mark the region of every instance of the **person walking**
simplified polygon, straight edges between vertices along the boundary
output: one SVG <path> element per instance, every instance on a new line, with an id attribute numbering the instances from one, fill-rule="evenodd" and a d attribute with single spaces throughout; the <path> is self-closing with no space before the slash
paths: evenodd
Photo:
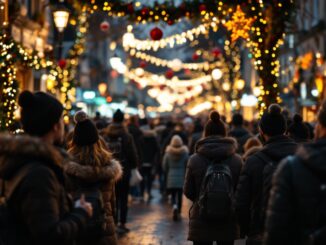
<path id="1" fill-rule="evenodd" d="M 75 160 L 68 162 L 65 166 L 65 173 L 70 177 L 71 183 L 71 189 L 73 196 L 77 196 L 81 193 L 85 193 L 86 200 L 89 198 L 96 203 L 99 201 L 102 205 L 94 206 L 94 216 L 92 222 L 92 226 L 85 230 L 75 245 L 117 245 L 117 241 L 114 221 L 115 205 L 115 183 L 122 175 L 122 168 L 119 162 L 113 159 L 111 153 L 109 153 L 105 142 L 99 136 L 98 132 L 94 123 L 90 120 L 85 112 L 79 110 L 74 117 L 76 124 L 73 134 L 73 138 L 68 151 Z"/>
<path id="2" fill-rule="evenodd" d="M 290 137 L 296 141 L 299 144 L 307 143 L 309 140 L 310 136 L 309 129 L 303 121 L 303 119 L 299 114 L 295 114 L 293 118 L 293 122 L 288 126 L 287 132 L 289 136 Z"/>
<path id="3" fill-rule="evenodd" d="M 262 245 L 265 216 L 271 183 L 271 178 L 277 166 L 281 160 L 290 155 L 294 154 L 297 148 L 297 144 L 292 139 L 285 135 L 286 129 L 286 121 L 284 117 L 281 113 L 281 107 L 273 103 L 263 115 L 259 124 L 260 137 L 265 141 L 262 149 L 248 158 L 242 171 L 236 194 L 236 210 L 241 230 L 241 237 L 249 236 L 246 242 L 247 245 Z"/>
<path id="4" fill-rule="evenodd" d="M 225 125 L 221 120 L 218 112 L 212 111 L 207 122 L 204 129 L 204 138 L 197 142 L 195 153 L 188 161 L 184 186 L 184 195 L 193 202 L 189 212 L 189 216 L 190 220 L 189 225 L 188 240 L 193 241 L 193 245 L 211 245 L 215 241 L 220 245 L 232 245 L 239 235 L 237 224 L 233 208 L 233 194 L 237 185 L 240 174 L 242 164 L 242 160 L 240 156 L 236 154 L 237 146 L 235 139 L 226 137 L 227 134 Z M 212 186 L 222 194 L 219 198 L 213 193 L 208 192 L 210 188 L 206 183 L 212 183 Z M 217 198 L 211 201 L 211 196 Z M 210 201 L 205 202 L 205 199 Z"/>
<path id="5" fill-rule="evenodd" d="M 189 153 L 187 146 L 183 144 L 181 137 L 177 135 L 172 137 L 170 144 L 167 146 L 163 160 L 163 170 L 165 171 L 167 178 L 167 187 L 168 193 L 170 193 L 172 197 L 173 213 L 173 220 L 176 221 L 179 219 L 182 207 L 183 189 L 185 175 L 185 171 Z"/>
<path id="6" fill-rule="evenodd" d="M 275 174 L 267 214 L 266 229 L 264 243 L 266 245 L 301 245 L 308 244 L 319 245 L 326 244 L 326 142 L 326 101 L 324 101 L 317 115 L 317 123 L 315 129 L 315 142 L 301 146 L 295 156 L 289 157 L 282 162 Z"/>
<path id="7" fill-rule="evenodd" d="M 238 153 L 240 154 L 244 153 L 244 146 L 248 139 L 252 137 L 252 135 L 248 130 L 243 127 L 244 120 L 242 115 L 238 113 L 237 113 L 233 115 L 231 125 L 232 123 L 232 128 L 228 135 L 228 136 L 233 137 L 237 140 L 238 144 Z"/>
<path id="8" fill-rule="evenodd" d="M 128 211 L 128 197 L 130 188 L 130 184 L 131 170 L 137 168 L 138 158 L 136 149 L 133 138 L 128 132 L 124 124 L 124 115 L 121 110 L 117 110 L 113 116 L 113 123 L 108 126 L 103 132 L 103 136 L 111 153 L 113 154 L 113 158 L 119 161 L 123 168 L 123 175 L 121 179 L 117 182 L 116 187 L 116 203 L 117 210 L 115 220 L 116 223 L 118 223 L 118 233 L 125 233 L 129 231 L 129 230 L 126 226 Z"/>
<path id="9" fill-rule="evenodd" d="M 41 92 L 32 93 L 24 90 L 19 97 L 19 104 L 21 108 L 21 122 L 26 135 L 15 136 L 5 135 L 0 135 L 0 177 L 2 181 L 2 189 L 7 199 L 7 210 L 9 219 L 5 227 L 11 231 L 11 241 L 3 241 L 7 244 L 20 245 L 55 245 L 59 244 L 66 245 L 74 244 L 80 233 L 84 229 L 92 214 L 92 206 L 81 196 L 77 202 L 73 203 L 65 189 L 66 180 L 63 170 L 63 157 L 54 145 L 63 144 L 64 133 L 63 106 L 57 99 L 48 94 Z"/>

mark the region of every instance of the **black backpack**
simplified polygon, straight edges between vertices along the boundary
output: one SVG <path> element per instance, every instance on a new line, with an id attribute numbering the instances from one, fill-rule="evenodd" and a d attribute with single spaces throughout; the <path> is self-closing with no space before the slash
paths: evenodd
<path id="1" fill-rule="evenodd" d="M 79 200 L 82 194 L 85 196 L 85 200 L 91 204 L 93 209 L 93 215 L 89 221 L 88 221 L 86 226 L 84 230 L 81 235 L 81 239 L 92 239 L 101 237 L 105 235 L 105 225 L 106 227 L 105 218 L 105 210 L 103 196 L 102 192 L 100 189 L 100 184 L 93 184 L 95 185 L 90 185 L 86 187 L 82 187 L 77 190 L 74 194 L 74 199 Z"/>
<path id="2" fill-rule="evenodd" d="M 0 245 L 16 245 L 17 243 L 16 239 L 18 236 L 12 215 L 10 209 L 8 205 L 10 199 L 25 177 L 29 172 L 36 164 L 28 164 L 21 168 L 14 178 L 9 181 L 1 180 L 2 184 L 1 186 L 0 207 Z"/>
<path id="3" fill-rule="evenodd" d="M 113 158 L 120 161 L 121 163 L 124 159 L 123 158 L 123 138 L 120 136 L 115 137 L 109 136 L 105 138 L 109 151 L 113 154 Z"/>
<path id="4" fill-rule="evenodd" d="M 217 222 L 221 222 L 227 221 L 230 217 L 233 211 L 233 199 L 234 193 L 232 176 L 229 164 L 230 159 L 228 159 L 218 163 L 210 162 L 207 168 L 204 178 L 202 182 L 198 201 L 200 217 L 204 220 Z"/>

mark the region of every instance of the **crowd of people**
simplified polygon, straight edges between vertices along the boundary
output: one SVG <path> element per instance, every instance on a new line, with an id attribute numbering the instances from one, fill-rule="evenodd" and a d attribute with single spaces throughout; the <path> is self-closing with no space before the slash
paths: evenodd
<path id="1" fill-rule="evenodd" d="M 303 122 L 302 117 L 297 114 L 292 117 L 277 104 L 272 104 L 258 122 L 246 122 L 240 113 L 234 114 L 230 123 L 215 110 L 208 115 L 195 117 L 187 116 L 175 119 L 140 119 L 136 116 L 127 117 L 120 109 L 116 111 L 111 120 L 103 119 L 99 113 L 92 119 L 82 110 L 75 114 L 73 127 L 68 131 L 63 122 L 64 111 L 62 103 L 47 93 L 23 91 L 18 99 L 21 110 L 21 123 L 24 133 L 19 135 L 4 134 L 0 135 L 0 168 L 1 190 L 0 217 L 0 244 L 16 245 L 47 244 L 77 245 L 81 244 L 118 245 L 117 234 L 128 233 L 128 208 L 130 195 L 148 203 L 152 198 L 152 186 L 155 179 L 159 181 L 162 197 L 171 197 L 171 222 L 180 220 L 183 195 L 192 202 L 189 212 L 189 226 L 188 239 L 195 245 L 232 245 L 236 239 L 246 239 L 246 245 L 326 245 L 326 101 L 321 105 L 314 125 Z M 131 180 L 140 174 L 139 184 L 131 184 Z"/>

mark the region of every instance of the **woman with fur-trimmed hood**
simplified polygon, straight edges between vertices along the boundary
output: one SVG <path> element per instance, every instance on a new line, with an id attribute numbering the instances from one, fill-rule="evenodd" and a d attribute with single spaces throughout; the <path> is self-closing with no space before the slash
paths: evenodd
<path id="1" fill-rule="evenodd" d="M 189 152 L 187 146 L 183 144 L 181 137 L 177 135 L 174 135 L 171 140 L 170 144 L 166 148 L 163 160 L 163 169 L 165 172 L 167 177 L 167 181 L 166 186 L 169 192 L 172 196 L 173 212 L 173 219 L 176 220 L 178 219 L 181 212 L 182 202 L 182 191 L 184 182 L 186 165 L 187 164 Z"/>
<path id="2" fill-rule="evenodd" d="M 230 217 L 221 226 L 221 222 L 208 221 L 200 217 L 199 199 L 202 182 L 205 176 L 209 164 L 228 164 L 231 171 L 233 188 L 235 191 L 239 177 L 242 165 L 242 158 L 237 153 L 237 144 L 234 138 L 226 137 L 226 129 L 225 125 L 222 121 L 218 112 L 213 111 L 205 127 L 203 139 L 197 142 L 195 152 L 188 161 L 184 189 L 185 196 L 193 202 L 189 212 L 190 219 L 189 226 L 188 240 L 193 241 L 193 245 L 204 244 L 211 245 L 215 240 L 218 244 L 229 245 L 233 245 L 234 241 L 239 237 L 239 233 L 236 220 L 235 214 L 231 213 Z"/>
<path id="3" fill-rule="evenodd" d="M 73 138 L 68 151 L 74 158 L 75 162 L 70 162 L 65 165 L 65 172 L 70 177 L 72 193 L 77 193 L 84 190 L 91 189 L 97 189 L 101 192 L 104 208 L 104 222 L 102 231 L 100 236 L 96 236 L 84 234 L 82 238 L 77 243 L 77 245 L 117 245 L 117 240 L 115 230 L 114 216 L 115 208 L 115 182 L 122 177 L 122 169 L 120 163 L 112 158 L 112 154 L 108 152 L 105 142 L 99 137 L 97 129 L 93 123 L 84 112 L 80 111 L 75 116 L 76 126 L 74 131 Z"/>

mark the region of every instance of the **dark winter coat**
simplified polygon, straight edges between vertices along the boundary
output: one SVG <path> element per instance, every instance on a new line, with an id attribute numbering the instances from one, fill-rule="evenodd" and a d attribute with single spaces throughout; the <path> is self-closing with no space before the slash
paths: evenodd
<path id="1" fill-rule="evenodd" d="M 228 223 L 223 224 L 223 226 L 206 222 L 199 217 L 199 207 L 197 202 L 199 197 L 201 184 L 210 161 L 220 162 L 229 158 L 230 158 L 229 164 L 232 174 L 234 190 L 237 184 L 241 169 L 242 163 L 241 157 L 236 154 L 237 144 L 233 138 L 224 138 L 211 136 L 203 139 L 198 142 L 196 146 L 196 152 L 189 160 L 187 167 L 184 188 L 184 193 L 188 199 L 190 199 L 193 203 L 189 213 L 190 218 L 188 239 L 192 241 L 199 241 L 206 242 L 219 240 L 228 241 L 232 241 L 238 238 L 238 230 L 235 218 L 233 215 Z"/>
<path id="2" fill-rule="evenodd" d="M 169 145 L 166 150 L 166 152 L 163 159 L 163 169 L 165 172 L 167 177 L 167 181 L 166 185 L 168 189 L 171 188 L 178 188 L 182 189 L 184 184 L 185 175 L 185 171 L 188 159 L 189 152 L 186 146 L 175 147 L 171 145 Z"/>
<path id="3" fill-rule="evenodd" d="M 122 151 L 123 159 L 118 159 L 120 162 L 122 166 L 124 171 L 123 175 L 129 176 L 132 169 L 136 168 L 138 165 L 138 157 L 137 152 L 133 138 L 128 132 L 126 128 L 121 124 L 115 123 L 113 123 L 107 127 L 103 132 L 103 136 L 105 140 L 108 137 L 121 137 L 122 139 Z"/>
<path id="4" fill-rule="evenodd" d="M 36 138 L 32 138 L 28 136 L 16 136 L 2 135 L 0 138 L 0 178 L 10 182 L 26 164 L 32 164 L 26 175 L 9 200 L 10 217 L 15 225 L 17 236 L 15 236 L 17 245 L 69 245 L 74 244 L 78 234 L 84 227 L 88 219 L 87 213 L 82 208 L 74 209 L 72 200 L 68 196 L 65 190 L 65 179 L 62 167 L 62 158 L 59 152 L 52 146 Z"/>
<path id="5" fill-rule="evenodd" d="M 133 124 L 129 124 L 128 126 L 128 130 L 129 134 L 133 137 L 134 142 L 137 152 L 139 163 L 136 165 L 140 165 L 141 164 L 143 160 L 142 161 L 143 156 L 142 155 L 143 151 L 142 147 L 144 142 L 143 141 L 143 133 L 141 129 L 137 126 Z"/>
<path id="6" fill-rule="evenodd" d="M 142 155 L 143 157 L 142 162 L 142 166 L 152 166 L 150 167 L 156 166 L 157 163 L 160 155 L 160 149 L 158 141 L 156 137 L 155 131 L 151 130 L 143 130 L 143 136 Z"/>
<path id="7" fill-rule="evenodd" d="M 253 136 L 252 135 L 249 131 L 242 127 L 235 127 L 229 132 L 228 136 L 232 137 L 236 139 L 238 144 L 238 153 L 243 153 L 243 147 L 248 139 Z"/>
<path id="8" fill-rule="evenodd" d="M 189 154 L 191 155 L 195 153 L 195 147 L 197 143 L 202 137 L 203 136 L 203 132 L 197 132 L 192 134 L 191 139 L 189 145 Z"/>
<path id="9" fill-rule="evenodd" d="M 114 216 L 115 210 L 115 184 L 118 179 L 122 177 L 122 169 L 120 163 L 115 160 L 109 160 L 105 165 L 101 167 L 99 172 L 96 172 L 94 168 L 90 166 L 82 165 L 74 162 L 70 162 L 66 164 L 64 168 L 66 173 L 70 177 L 71 185 L 71 191 L 75 197 L 75 193 L 79 193 L 78 189 L 79 190 L 95 185 L 101 190 L 104 204 L 105 214 L 105 235 L 102 237 L 98 237 L 98 240 L 92 240 L 91 243 L 93 245 L 117 245 L 117 240 L 115 230 Z M 89 241 L 78 240 L 77 245 L 89 245 Z"/>
<path id="10" fill-rule="evenodd" d="M 295 157 L 289 158 L 282 162 L 274 177 L 273 183 L 267 216 L 267 226 L 265 240 L 265 245 L 305 245 L 309 235 L 314 233 L 322 227 L 326 228 L 326 212 L 325 193 L 321 193 L 321 185 L 326 183 L 326 139 L 316 141 L 316 143 L 308 144 L 300 148 Z M 326 235 L 324 230 L 324 238 L 317 244 L 326 244 Z M 323 202 L 321 201 L 324 195 Z"/>
<path id="11" fill-rule="evenodd" d="M 263 169 L 267 163 L 258 156 L 259 152 L 249 157 L 247 160 L 242 171 L 236 195 L 236 210 L 241 228 L 241 236 L 248 235 L 250 239 L 248 240 L 262 241 L 264 223 L 263 204 L 262 197 L 263 199 Z M 265 144 L 261 152 L 268 156 L 276 164 L 286 157 L 294 154 L 297 148 L 297 144 L 293 140 L 286 136 L 277 136 L 272 138 L 267 142 Z"/>

